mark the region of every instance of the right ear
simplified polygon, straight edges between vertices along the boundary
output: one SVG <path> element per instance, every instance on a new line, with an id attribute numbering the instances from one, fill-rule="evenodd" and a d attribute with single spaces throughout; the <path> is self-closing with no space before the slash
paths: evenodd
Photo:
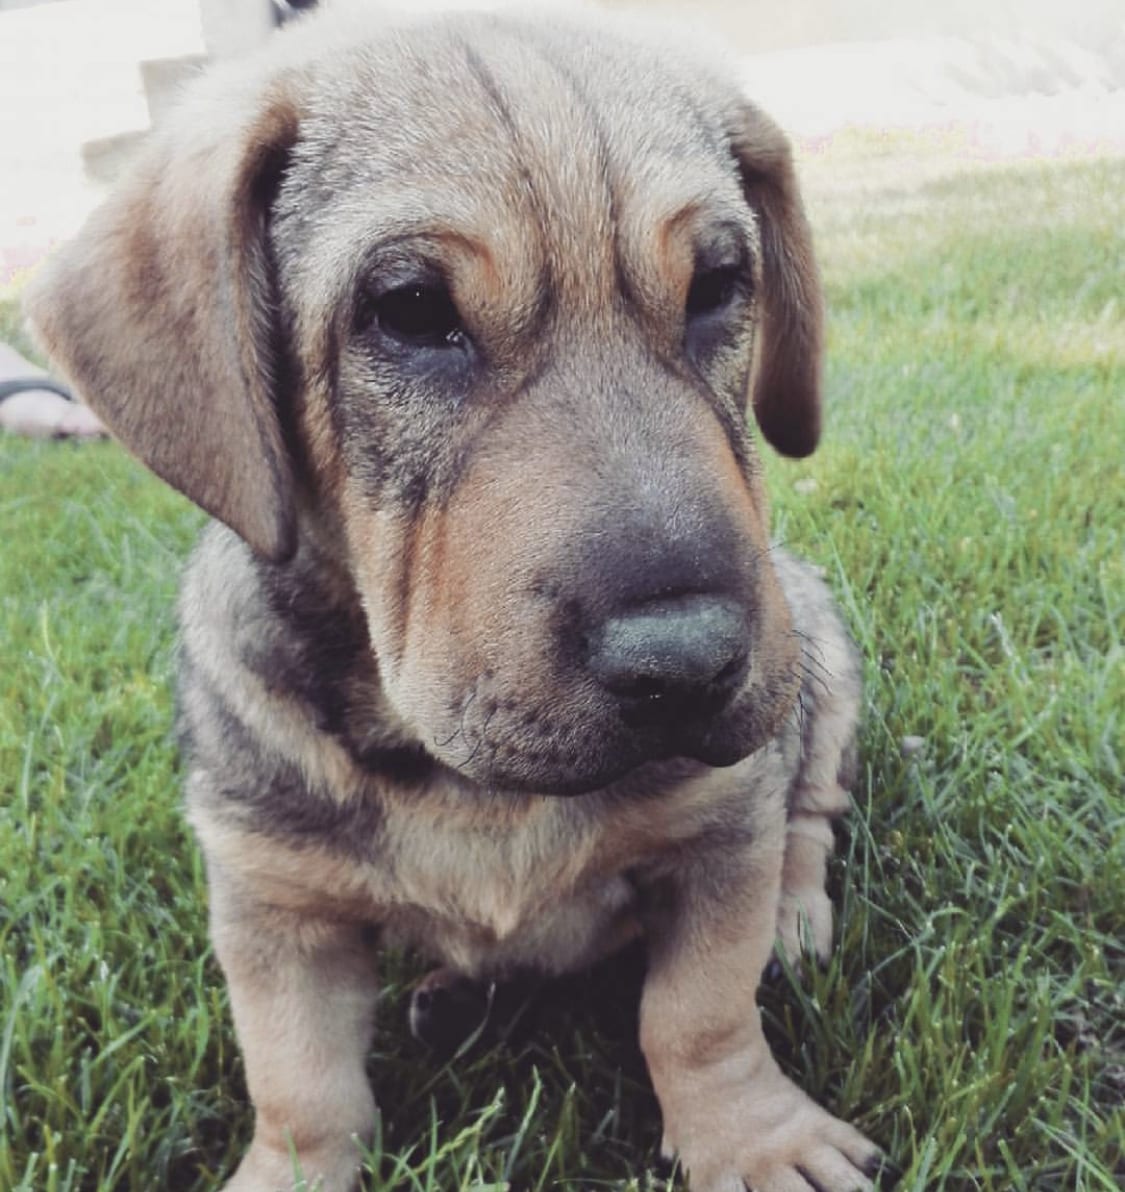
<path id="1" fill-rule="evenodd" d="M 30 286 L 26 304 L 32 325 L 48 352 L 119 440 L 158 475 L 238 533 L 262 556 L 281 562 L 295 550 L 296 530 L 291 468 L 277 409 L 277 300 L 267 236 L 269 208 L 297 133 L 299 113 L 290 81 L 275 78 L 256 96 L 212 90 L 209 101 L 182 109 L 168 128 L 159 132 L 121 188 L 94 214 L 78 236 L 45 265 Z"/>
<path id="2" fill-rule="evenodd" d="M 742 102 L 731 126 L 732 146 L 746 199 L 758 217 L 762 256 L 762 318 L 760 351 L 751 400 L 755 416 L 766 439 L 781 453 L 794 457 L 806 456 L 816 448 L 821 428 L 821 367 L 823 347 L 823 297 L 808 223 L 802 203 L 788 140 L 778 126 L 754 106 Z"/>

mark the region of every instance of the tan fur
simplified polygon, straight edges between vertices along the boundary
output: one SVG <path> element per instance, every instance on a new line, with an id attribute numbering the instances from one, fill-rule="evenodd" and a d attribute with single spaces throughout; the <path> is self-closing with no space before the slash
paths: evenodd
<path id="1" fill-rule="evenodd" d="M 227 1189 L 252 1191 L 293 1186 L 294 1152 L 308 1177 L 320 1176 L 326 1188 L 347 1187 L 354 1179 L 359 1154 L 352 1139 L 366 1137 L 376 1107 L 364 1071 L 364 1053 L 371 1041 L 377 988 L 372 950 L 357 924 L 305 913 L 295 917 L 276 905 L 266 914 L 245 915 L 240 879 L 227 877 L 213 861 L 210 869 L 213 947 L 228 976 L 232 1013 L 247 1062 L 247 1080 L 256 1111 L 255 1143 Z"/>
<path id="2" fill-rule="evenodd" d="M 227 518 L 258 550 L 282 558 L 293 546 L 289 467 L 270 400 L 258 308 L 266 298 L 262 241 L 265 213 L 255 207 L 253 183 L 266 158 L 295 136 L 295 114 L 279 83 L 266 98 L 223 117 L 229 140 L 202 147 L 160 144 L 139 168 L 116 202 L 95 214 L 88 234 L 68 257 L 50 264 L 29 297 L 29 311 L 50 354 L 82 391 L 95 395 L 102 414 L 119 439 L 160 475 L 214 515 Z M 175 420 L 165 438 L 155 441 L 148 430 L 156 416 L 167 423 L 169 411 L 153 411 L 153 375 L 159 376 Z M 234 396 L 220 407 L 218 397 Z"/>
<path id="3" fill-rule="evenodd" d="M 243 1192 L 291 1188 L 291 1152 L 326 1192 L 350 1190 L 375 1109 L 363 1072 L 377 990 L 368 927 L 471 977 L 574 970 L 643 933 L 652 957 L 642 1008 L 642 1042 L 663 1112 L 667 1147 L 680 1152 L 696 1191 L 866 1188 L 874 1147 L 812 1103 L 776 1069 L 763 1037 L 754 994 L 777 937 L 792 959 L 831 948 L 831 910 L 824 889 L 833 818 L 844 812 L 859 693 L 856 662 L 823 583 L 769 540 L 768 502 L 745 421 L 748 403 L 766 440 L 791 455 L 812 451 L 820 432 L 821 297 L 811 242 L 785 137 L 701 56 L 622 34 L 615 22 L 468 15 L 369 27 L 314 20 L 255 59 L 206 80 L 119 193 L 35 284 L 29 306 L 46 344 L 125 445 L 217 518 L 188 569 L 181 606 L 188 814 L 208 862 L 214 947 L 224 970 L 257 1118 L 253 1144 L 228 1187 Z M 739 609 L 739 665 L 706 724 L 635 725 L 623 696 L 594 675 L 597 636 L 620 610 L 695 599 L 700 592 Z M 455 337 L 421 345 L 384 327 L 387 293 L 445 293 L 456 314 Z M 737 285 L 701 315 L 688 312 L 693 284 L 718 272 Z"/>

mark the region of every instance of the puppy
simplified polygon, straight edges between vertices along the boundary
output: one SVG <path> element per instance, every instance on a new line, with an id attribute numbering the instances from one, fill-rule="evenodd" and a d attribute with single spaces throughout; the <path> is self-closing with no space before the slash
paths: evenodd
<path id="1" fill-rule="evenodd" d="M 225 972 L 257 1121 L 252 1144 L 228 1189 L 267 1192 L 293 1186 L 293 1160 L 328 1192 L 351 1189 L 376 1110 L 364 1070 L 377 991 L 374 936 L 415 947 L 470 978 L 583 966 L 643 933 L 650 953 L 639 1028 L 671 1151 L 679 1154 L 696 1192 L 867 1189 L 876 1148 L 818 1107 L 778 1071 L 763 1036 L 754 994 L 778 932 L 788 953 L 831 946 L 831 914 L 823 888 L 832 817 L 842 813 L 858 700 L 857 667 L 828 595 L 814 572 L 769 543 L 767 504 L 747 412 L 778 451 L 803 456 L 818 442 L 822 298 L 789 150 L 780 130 L 704 59 L 636 39 L 605 20 L 462 14 L 378 26 L 315 20 L 199 86 L 116 195 L 37 279 L 29 309 L 46 346 L 123 444 L 215 518 L 188 567 L 183 593 L 182 710 L 189 815 L 207 859 L 214 948 Z"/>

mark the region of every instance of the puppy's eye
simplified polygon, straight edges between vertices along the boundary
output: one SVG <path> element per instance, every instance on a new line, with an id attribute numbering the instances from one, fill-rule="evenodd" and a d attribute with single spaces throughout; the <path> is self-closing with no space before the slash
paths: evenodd
<path id="1" fill-rule="evenodd" d="M 693 319 L 717 312 L 728 306 L 740 289 L 740 268 L 734 265 L 698 269 L 689 287 L 685 305 L 686 318 Z"/>
<path id="2" fill-rule="evenodd" d="M 382 332 L 410 346 L 439 348 L 461 346 L 465 338 L 465 332 L 458 312 L 447 289 L 441 284 L 411 283 L 367 298 L 360 316 L 361 323 L 376 324 Z"/>

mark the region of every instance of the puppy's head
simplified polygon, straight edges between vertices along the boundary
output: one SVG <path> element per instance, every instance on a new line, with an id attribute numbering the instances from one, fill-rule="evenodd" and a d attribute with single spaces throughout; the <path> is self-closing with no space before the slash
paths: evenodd
<path id="1" fill-rule="evenodd" d="M 342 36 L 311 25 L 204 87 L 156 141 L 127 184 L 44 273 L 29 301 L 44 342 L 120 439 L 155 471 L 237 532 L 262 558 L 282 567 L 310 534 L 332 541 L 362 603 L 385 692 L 403 720 L 436 758 L 477 780 L 509 788 L 564 792 L 597 789 L 645 761 L 684 754 L 718 766 L 739 760 L 775 731 L 796 690 L 796 650 L 769 557 L 766 505 L 748 424 L 748 404 L 765 438 L 787 455 L 811 452 L 819 434 L 820 292 L 787 144 L 775 126 L 703 65 L 596 28 L 475 15 Z"/>

